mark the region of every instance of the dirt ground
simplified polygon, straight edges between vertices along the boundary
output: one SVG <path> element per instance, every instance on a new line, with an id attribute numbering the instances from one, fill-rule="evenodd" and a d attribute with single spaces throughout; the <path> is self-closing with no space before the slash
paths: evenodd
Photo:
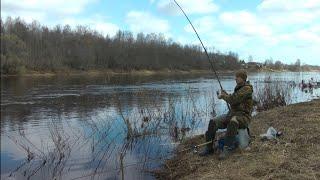
<path id="1" fill-rule="evenodd" d="M 162 169 L 155 171 L 156 177 L 160 179 L 247 179 L 315 179 L 320 179 L 320 99 L 273 109 L 263 112 L 257 114 L 253 119 L 250 126 L 253 137 L 249 148 L 245 150 L 238 150 L 232 154 L 229 158 L 223 161 L 219 161 L 216 154 L 206 157 L 201 157 L 191 152 L 187 152 L 177 153 L 175 157 L 165 163 Z M 283 135 L 276 140 L 268 141 L 261 141 L 259 134 L 266 133 L 269 126 L 272 126 L 279 131 L 283 131 Z M 204 142 L 204 138 L 201 136 L 190 139 L 178 147 L 177 151 L 189 147 L 193 144 L 198 144 Z"/>

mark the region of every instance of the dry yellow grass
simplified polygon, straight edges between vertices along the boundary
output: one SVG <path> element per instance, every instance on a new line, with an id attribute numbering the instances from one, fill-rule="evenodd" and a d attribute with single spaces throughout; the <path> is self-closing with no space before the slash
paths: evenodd
<path id="1" fill-rule="evenodd" d="M 259 113 L 258 115 L 254 117 L 251 126 L 252 135 L 254 136 L 249 150 L 242 151 L 238 150 L 227 159 L 223 161 L 219 161 L 216 154 L 208 157 L 199 157 L 191 152 L 178 154 L 172 159 L 166 162 L 163 169 L 156 172 L 156 176 L 161 179 L 247 179 L 291 179 L 320 179 L 320 100 L 314 100 L 314 101 L 296 104 L 278 108 Z M 270 125 L 285 133 L 276 141 L 260 141 L 259 134 L 265 133 L 267 129 Z M 196 137 L 182 144 L 179 148 L 189 147 L 189 145 L 204 142 L 203 137 Z"/>

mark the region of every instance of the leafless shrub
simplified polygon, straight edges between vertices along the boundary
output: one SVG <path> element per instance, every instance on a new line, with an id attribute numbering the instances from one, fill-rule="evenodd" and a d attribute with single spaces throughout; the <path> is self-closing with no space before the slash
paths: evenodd
<path id="1" fill-rule="evenodd" d="M 91 158 L 87 164 L 90 172 L 82 177 L 92 177 L 110 170 L 110 168 L 106 168 L 108 159 L 119 152 L 120 152 L 119 158 L 121 163 L 112 170 L 118 170 L 124 178 L 124 169 L 128 165 L 125 158 L 126 153 L 130 151 L 137 146 L 144 146 L 140 148 L 145 157 L 138 157 L 143 160 L 138 163 L 143 166 L 152 160 L 157 159 L 150 157 L 157 153 L 161 154 L 160 150 L 152 150 L 155 142 L 151 138 L 159 137 L 159 143 L 162 137 L 167 138 L 169 143 L 172 136 L 177 141 L 184 138 L 186 134 L 198 126 L 200 121 L 211 117 L 214 103 L 213 96 L 199 101 L 199 97 L 190 89 L 182 96 L 171 95 L 164 94 L 160 91 L 151 95 L 148 91 L 142 90 L 131 95 L 134 97 L 130 101 L 119 96 L 115 96 L 114 98 L 117 109 L 115 110 L 116 116 L 112 117 L 108 113 L 96 115 L 94 119 L 82 117 L 85 118 L 78 122 L 76 126 L 64 118 L 60 118 L 61 112 L 57 114 L 59 115 L 57 120 L 54 115 L 48 125 L 49 133 L 47 146 L 42 145 L 39 147 L 33 144 L 22 132 L 17 137 L 18 141 L 12 140 L 26 152 L 27 156 L 27 161 L 18 168 L 14 173 L 18 171 L 24 172 L 26 177 L 30 178 L 38 175 L 44 170 L 52 179 L 63 179 L 65 174 L 68 174 L 70 170 L 70 163 L 73 154 L 80 150 L 85 149 L 91 152 Z M 124 127 L 123 131 L 120 130 L 118 136 L 109 132 L 120 126 Z M 123 146 L 117 144 L 119 139 L 125 134 L 123 141 L 122 139 Z M 137 143 L 140 139 L 142 143 Z M 130 162 L 132 167 L 134 163 Z M 140 103 L 135 102 L 140 100 Z M 127 104 L 132 104 L 132 107 Z"/>
<path id="2" fill-rule="evenodd" d="M 273 81 L 271 80 L 261 85 L 256 84 L 255 88 L 254 97 L 256 107 L 257 111 L 263 111 L 277 107 L 281 106 L 285 106 L 290 103 L 292 87 L 288 84 L 282 81 Z"/>

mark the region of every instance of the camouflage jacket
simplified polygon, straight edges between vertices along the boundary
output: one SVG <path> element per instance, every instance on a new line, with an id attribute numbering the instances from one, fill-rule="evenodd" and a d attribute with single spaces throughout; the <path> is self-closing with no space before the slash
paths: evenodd
<path id="1" fill-rule="evenodd" d="M 232 116 L 237 115 L 244 115 L 249 118 L 251 118 L 251 114 L 253 109 L 253 100 L 252 96 L 253 92 L 253 87 L 247 82 L 246 82 L 242 85 L 237 85 L 234 90 L 234 93 L 232 94 L 228 94 L 221 97 L 223 99 L 231 106 L 231 112 L 230 112 Z"/>

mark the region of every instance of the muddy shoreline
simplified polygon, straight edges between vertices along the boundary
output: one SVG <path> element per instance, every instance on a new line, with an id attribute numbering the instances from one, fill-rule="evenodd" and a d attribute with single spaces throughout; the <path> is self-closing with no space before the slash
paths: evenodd
<path id="1" fill-rule="evenodd" d="M 165 162 L 162 168 L 154 171 L 155 176 L 159 179 L 320 179 L 320 98 L 309 102 L 305 102 L 272 109 L 264 112 L 258 113 L 253 119 L 250 126 L 253 137 L 250 147 L 245 150 L 238 150 L 232 154 L 229 158 L 223 161 L 219 161 L 216 154 L 206 157 L 200 157 L 192 152 L 176 153 L 173 158 Z M 283 136 L 276 140 L 266 141 L 261 141 L 259 135 L 266 132 L 271 125 L 278 130 L 283 132 Z M 177 148 L 177 150 L 189 147 L 193 144 L 198 144 L 204 142 L 203 136 L 196 136 L 186 141 Z"/>

